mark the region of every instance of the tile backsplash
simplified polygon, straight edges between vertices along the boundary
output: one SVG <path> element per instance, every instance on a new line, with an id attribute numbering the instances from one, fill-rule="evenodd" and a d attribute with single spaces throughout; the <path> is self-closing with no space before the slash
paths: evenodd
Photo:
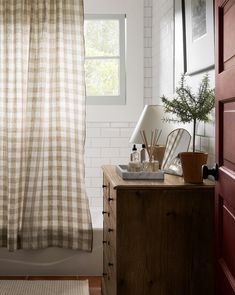
<path id="1" fill-rule="evenodd" d="M 131 151 L 132 144 L 129 143 L 129 139 L 133 130 L 135 126 L 135 122 L 122 122 L 118 123 L 110 122 L 87 122 L 87 129 L 85 153 L 85 172 L 86 186 L 87 192 L 90 202 L 90 206 L 97 208 L 97 207 L 102 208 L 102 172 L 101 167 L 102 165 L 111 164 L 115 165 L 118 164 L 127 164 L 129 160 L 129 156 Z"/>
<path id="2" fill-rule="evenodd" d="M 144 73 L 143 106 L 146 104 L 160 104 L 159 96 L 163 94 L 172 95 L 173 91 L 174 52 L 173 47 L 173 0 L 162 0 L 156 1 L 148 0 L 144 0 Z M 136 122 L 124 122 L 120 120 L 119 122 L 87 122 L 87 130 L 85 152 L 85 166 L 86 186 L 91 208 L 97 208 L 101 211 L 103 206 L 102 195 L 102 173 L 101 166 L 107 164 L 124 164 L 128 163 L 132 145 L 129 141 L 130 136 L 135 126 Z M 209 153 L 208 164 L 213 166 L 215 155 L 214 123 L 206 124 L 199 124 L 196 141 L 198 149 Z"/>

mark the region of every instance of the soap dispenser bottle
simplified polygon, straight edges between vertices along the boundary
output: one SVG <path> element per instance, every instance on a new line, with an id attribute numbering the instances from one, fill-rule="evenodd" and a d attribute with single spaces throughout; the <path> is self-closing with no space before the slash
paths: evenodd
<path id="1" fill-rule="evenodd" d="M 137 150 L 136 146 L 134 143 L 131 154 L 130 155 L 130 161 L 133 162 L 139 162 L 140 158 L 139 160 L 139 154 Z"/>

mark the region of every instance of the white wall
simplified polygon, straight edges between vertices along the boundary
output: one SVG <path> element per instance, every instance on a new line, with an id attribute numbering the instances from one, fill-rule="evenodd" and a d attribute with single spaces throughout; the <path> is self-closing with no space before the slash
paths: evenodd
<path id="1" fill-rule="evenodd" d="M 144 9 L 144 104 L 152 104 L 152 0 L 144 0 L 144 5 L 143 3 Z"/>
<path id="2" fill-rule="evenodd" d="M 116 112 L 118 115 L 115 120 L 105 115 L 107 111 L 104 107 L 88 109 L 87 132 L 85 163 L 86 165 L 86 186 L 91 208 L 96 208 L 101 211 L 102 209 L 102 174 L 101 165 L 106 164 L 124 164 L 128 162 L 131 145 L 129 139 L 141 111 L 145 104 L 161 104 L 160 97 L 163 94 L 173 96 L 174 78 L 174 48 L 173 44 L 174 36 L 173 0 L 127 0 L 111 0 L 111 4 L 104 9 L 103 5 L 110 0 L 104 0 L 100 1 L 92 0 L 85 0 L 85 8 L 88 9 L 87 3 L 94 14 L 98 4 L 100 13 L 108 8 L 117 9 L 121 13 L 125 13 L 125 9 L 130 9 L 134 18 L 134 10 L 140 16 L 142 12 L 142 19 L 135 20 L 139 23 L 132 33 L 137 35 L 141 32 L 143 56 L 142 61 L 138 63 L 139 68 L 135 67 L 130 69 L 139 71 L 139 79 L 143 81 L 140 88 L 134 80 L 128 80 L 129 87 L 138 87 L 138 95 L 135 102 L 139 104 L 139 111 L 132 111 L 131 106 L 127 113 L 131 114 L 124 117 L 123 113 L 119 113 L 117 106 L 111 106 L 112 114 Z M 214 124 L 201 124 L 198 128 L 196 141 L 198 150 L 210 152 L 208 161 L 209 165 L 213 165 L 215 152 L 214 143 Z M 162 123 L 162 127 L 164 134 L 160 142 L 164 143 L 167 134 L 177 126 L 172 124 L 166 124 Z M 196 87 L 202 75 L 192 76 L 192 86 Z M 214 79 L 214 71 L 210 72 L 212 82 Z M 182 125 L 189 130 L 191 130 L 191 126 Z M 137 49 L 133 47 L 129 54 Z M 139 24 L 142 24 L 142 30 L 140 30 Z M 97 113 L 102 116 L 95 117 Z M 180 47 L 180 43 L 176 46 Z"/>
<path id="3" fill-rule="evenodd" d="M 153 104 L 161 104 L 160 96 L 164 94 L 167 96 L 172 97 L 174 93 L 174 65 L 176 65 L 176 71 L 178 78 L 176 76 L 176 82 L 183 70 L 182 67 L 182 60 L 178 60 L 179 56 L 176 54 L 177 57 L 176 64 L 174 58 L 174 48 L 176 52 L 182 52 L 182 39 L 178 36 L 176 36 L 176 49 L 174 46 L 174 20 L 173 15 L 174 13 L 173 8 L 174 0 L 159 0 L 157 1 L 153 1 L 152 14 L 152 79 L 152 94 Z M 208 162 L 209 165 L 213 165 L 215 157 L 215 127 L 213 122 L 208 124 L 200 123 L 197 130 L 196 145 L 196 149 L 207 152 L 209 153 Z M 196 89 L 200 80 L 201 80 L 203 73 L 202 74 L 190 76 L 189 81 L 192 88 Z M 211 87 L 214 87 L 214 70 L 209 72 L 211 80 Z"/>
<path id="4" fill-rule="evenodd" d="M 157 1 L 153 1 L 153 21 L 152 19 L 153 28 L 152 26 L 153 34 L 152 45 L 153 67 L 152 71 L 153 75 L 152 88 L 152 92 L 153 102 L 160 105 L 160 96 L 163 94 L 168 95 L 172 95 L 173 91 L 173 63 L 174 65 L 173 55 L 173 0 L 159 0 Z"/>
<path id="5" fill-rule="evenodd" d="M 108 164 L 126 164 L 129 160 L 129 156 L 131 149 L 131 144 L 129 144 L 129 139 L 138 118 L 145 104 L 151 104 L 152 88 L 152 60 L 151 58 L 152 54 L 151 50 L 152 44 L 152 0 L 84 0 L 85 6 L 85 13 L 118 13 L 127 14 L 127 106 L 87 106 L 87 132 L 85 152 L 86 184 L 91 209 L 96 208 L 101 211 L 102 209 L 102 174 L 101 165 Z"/>

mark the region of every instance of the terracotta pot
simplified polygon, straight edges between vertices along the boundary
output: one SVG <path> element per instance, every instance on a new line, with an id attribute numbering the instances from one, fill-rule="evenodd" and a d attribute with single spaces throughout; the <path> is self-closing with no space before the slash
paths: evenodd
<path id="1" fill-rule="evenodd" d="M 199 152 L 182 152 L 181 154 L 180 152 L 180 157 L 182 166 L 184 181 L 188 183 L 201 183 L 203 182 L 202 173 L 202 167 L 205 163 L 206 165 L 208 155 L 207 153 Z"/>
<path id="2" fill-rule="evenodd" d="M 158 160 L 159 162 L 159 168 L 161 168 L 162 161 L 164 156 L 166 146 L 160 145 L 156 145 L 154 148 L 153 154 L 154 158 L 154 160 Z"/>

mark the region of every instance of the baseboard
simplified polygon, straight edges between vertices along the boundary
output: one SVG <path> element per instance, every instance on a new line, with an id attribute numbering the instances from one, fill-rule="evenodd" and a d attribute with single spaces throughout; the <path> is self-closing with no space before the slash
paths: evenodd
<path id="1" fill-rule="evenodd" d="M 99 276 L 0 276 L 0 280 L 88 280 L 89 282 L 89 286 L 92 288 L 100 288 L 101 284 L 101 277 Z"/>

